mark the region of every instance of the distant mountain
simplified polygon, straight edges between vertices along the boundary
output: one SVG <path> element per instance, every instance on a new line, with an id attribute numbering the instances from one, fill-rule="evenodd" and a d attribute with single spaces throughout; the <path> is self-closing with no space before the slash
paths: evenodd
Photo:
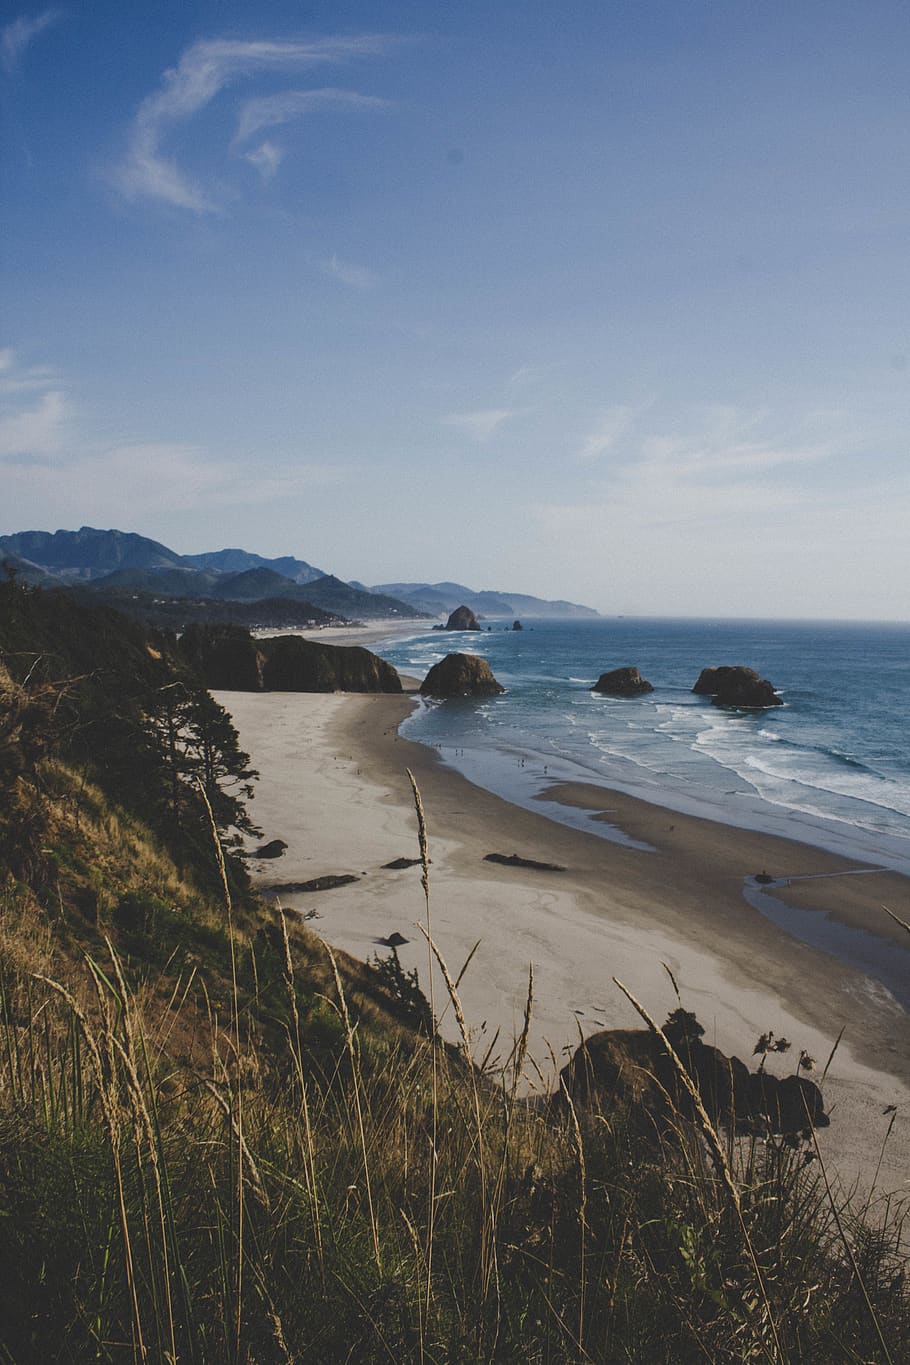
<path id="1" fill-rule="evenodd" d="M 158 599 L 213 599 L 251 603 L 267 598 L 310 603 L 335 615 L 365 619 L 446 615 L 463 604 L 480 616 L 505 618 L 519 616 L 598 616 L 592 608 L 565 601 L 551 601 L 524 594 L 474 590 L 456 582 L 380 584 L 368 589 L 359 583 L 347 583 L 293 556 L 265 557 L 236 547 L 183 556 L 162 544 L 135 533 L 84 527 L 77 531 L 26 531 L 0 537 L 0 560 L 10 558 L 25 580 L 48 586 L 54 582 L 86 582 L 109 593 L 142 593 Z"/>
<path id="2" fill-rule="evenodd" d="M 305 601 L 299 601 L 289 598 L 269 598 L 253 601 L 229 601 L 203 597 L 175 595 L 156 596 L 152 593 L 113 588 L 107 589 L 92 585 L 71 585 L 67 591 L 101 601 L 125 614 L 156 628 L 181 632 L 192 624 L 236 624 L 251 629 L 283 629 L 346 624 L 345 619 Z"/>
<path id="3" fill-rule="evenodd" d="M 180 556 L 163 545 L 138 534 L 83 526 L 79 531 L 26 531 L 0 537 L 0 559 L 9 555 L 18 556 L 45 569 L 68 578 L 91 580 L 124 568 L 154 569 L 179 567 L 182 561 Z"/>
<path id="4" fill-rule="evenodd" d="M 91 580 L 90 587 L 94 592 L 129 591 L 178 598 L 212 596 L 215 584 L 220 580 L 220 575 L 184 567 L 155 569 L 141 568 L 124 568 Z"/>
<path id="5" fill-rule="evenodd" d="M 523 615 L 545 617 L 596 617 L 600 614 L 592 608 L 567 601 L 542 599 L 526 594 L 474 590 L 462 584 L 447 581 L 433 584 L 400 582 L 375 585 L 373 592 L 390 594 L 420 609 L 439 614 L 447 614 L 463 604 L 480 616 L 503 617 Z"/>
<path id="6" fill-rule="evenodd" d="M 222 575 L 214 583 L 212 595 L 226 600 L 243 601 L 261 600 L 267 597 L 284 597 L 299 587 L 288 577 L 268 568 L 254 567 L 238 573 Z"/>
<path id="7" fill-rule="evenodd" d="M 12 569 L 19 580 L 33 586 L 49 587 L 65 583 L 63 579 L 57 575 L 49 573 L 46 569 L 13 553 L 0 553 L 0 564 L 5 565 Z"/>
<path id="8" fill-rule="evenodd" d="M 183 563 L 202 569 L 211 569 L 221 573 L 235 574 L 256 569 L 269 569 L 299 584 L 311 582 L 326 575 L 324 571 L 292 556 L 268 558 L 238 548 L 231 548 L 218 551 L 182 556 Z"/>
<path id="9" fill-rule="evenodd" d="M 365 620 L 392 617 L 411 619 L 426 614 L 425 609 L 395 597 L 380 593 L 374 590 L 361 591 L 331 575 L 327 575 L 322 578 L 306 585 L 305 589 L 308 599 L 324 609 L 346 616 Z"/>

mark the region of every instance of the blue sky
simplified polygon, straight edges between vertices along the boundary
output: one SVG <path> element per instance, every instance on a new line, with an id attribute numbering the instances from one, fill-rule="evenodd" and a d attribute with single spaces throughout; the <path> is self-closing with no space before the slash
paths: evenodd
<path id="1" fill-rule="evenodd" d="M 293 553 L 342 576 L 368 582 L 445 579 L 583 601 L 612 613 L 910 618 L 910 308 L 910 94 L 910 7 L 903 3 L 604 0 L 592 3 L 213 3 L 93 3 L 10 9 L 0 28 L 3 159 L 0 531 L 100 525 L 140 531 L 185 552 L 238 545 L 266 554 Z"/>

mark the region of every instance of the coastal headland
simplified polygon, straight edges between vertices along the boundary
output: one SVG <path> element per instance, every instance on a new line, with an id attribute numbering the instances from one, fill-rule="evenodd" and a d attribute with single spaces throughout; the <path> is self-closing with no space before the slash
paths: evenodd
<path id="1" fill-rule="evenodd" d="M 417 968 L 447 1036 L 458 1036 L 441 979 L 430 980 L 427 946 L 417 924 L 427 921 L 419 867 L 389 868 L 386 863 L 417 856 L 417 826 L 408 768 L 420 787 L 430 841 L 430 930 L 455 977 L 479 940 L 459 990 L 478 1053 L 506 1059 L 522 1024 L 530 964 L 534 973 L 531 1051 L 543 1088 L 583 1038 L 605 1027 L 635 1027 L 639 1020 L 612 980 L 619 978 L 660 1020 L 677 1004 L 674 985 L 706 1029 L 705 1040 L 748 1061 L 758 1037 L 769 1030 L 793 1046 L 767 1064 L 779 1076 L 795 1070 L 801 1049 L 816 1059 L 818 1079 L 842 1028 L 843 1036 L 823 1085 L 832 1124 L 818 1139 L 823 1154 L 845 1187 L 870 1181 L 884 1146 L 877 1190 L 910 1193 L 910 1016 L 874 978 L 796 939 L 746 902 L 745 879 L 763 869 L 791 885 L 774 885 L 773 896 L 862 929 L 901 955 L 907 934 L 880 909 L 906 907 L 907 881 L 893 872 L 844 877 L 860 865 L 807 845 L 682 815 L 593 785 L 561 783 L 544 792 L 546 799 L 587 809 L 653 850 L 625 846 L 510 804 L 445 766 L 433 750 L 398 737 L 398 727 L 415 703 L 409 695 L 218 693 L 261 775 L 252 812 L 268 838 L 281 838 L 289 846 L 279 861 L 253 862 L 254 883 L 291 885 L 326 876 L 353 875 L 356 881 L 319 892 L 281 891 L 281 903 L 306 915 L 324 940 L 363 959 L 389 951 L 382 942 L 395 933 L 408 941 L 397 948 L 404 969 Z M 564 867 L 560 872 L 485 862 L 491 852 Z"/>

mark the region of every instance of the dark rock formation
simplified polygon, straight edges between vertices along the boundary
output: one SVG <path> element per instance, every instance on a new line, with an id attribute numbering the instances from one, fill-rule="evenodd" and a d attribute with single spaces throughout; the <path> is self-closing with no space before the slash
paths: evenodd
<path id="1" fill-rule="evenodd" d="M 506 866 L 511 866 L 547 872 L 566 872 L 565 866 L 547 862 L 526 858 L 516 854 L 508 855 L 494 852 L 486 855 L 483 860 Z"/>
<path id="2" fill-rule="evenodd" d="M 280 839 L 276 838 L 259 847 L 253 852 L 252 857 L 259 859 L 274 859 L 283 855 L 288 846 L 286 842 Z"/>
<path id="3" fill-rule="evenodd" d="M 180 640 L 181 652 L 209 688 L 217 690 L 330 692 L 339 691 L 398 693 L 402 691 L 400 678 L 393 667 L 366 649 L 355 646 L 334 646 L 292 635 L 255 639 L 242 627 L 228 626 L 190 626 Z"/>
<path id="4" fill-rule="evenodd" d="M 390 935 L 373 940 L 378 944 L 395 949 L 400 946 L 406 945 L 409 941 L 406 937 L 402 936 L 397 930 L 390 934 Z"/>
<path id="5" fill-rule="evenodd" d="M 783 704 L 770 681 L 761 678 L 755 670 L 742 666 L 704 667 L 692 691 L 698 695 L 711 695 L 714 705 L 753 708 L 767 708 Z"/>
<path id="6" fill-rule="evenodd" d="M 354 874 L 330 874 L 302 882 L 273 883 L 259 886 L 258 891 L 264 895 L 275 896 L 319 892 L 330 890 L 356 882 L 360 879 Z"/>
<path id="7" fill-rule="evenodd" d="M 594 686 L 593 690 L 604 694 L 623 697 L 632 697 L 642 695 L 653 691 L 653 685 L 646 680 L 642 679 L 638 668 L 634 666 L 616 668 L 601 674 Z"/>
<path id="8" fill-rule="evenodd" d="M 503 693 L 505 689 L 497 682 L 486 660 L 476 656 L 471 656 L 460 653 L 451 653 L 432 667 L 421 685 L 420 692 L 425 695 L 441 698 L 487 696 Z"/>
<path id="9" fill-rule="evenodd" d="M 191 625 L 181 637 L 179 644 L 181 653 L 200 676 L 207 688 L 217 690 L 257 691 L 262 689 L 264 655 L 259 645 L 245 628 L 232 625 Z"/>
<path id="10" fill-rule="evenodd" d="M 450 631 L 480 630 L 481 628 L 474 612 L 466 606 L 462 605 L 451 612 L 444 629 Z"/>
<path id="11" fill-rule="evenodd" d="M 516 620 L 513 622 L 512 631 L 520 631 L 524 629 L 520 620 Z"/>
<path id="12" fill-rule="evenodd" d="M 401 870 L 421 865 L 423 859 L 401 856 L 383 865 L 383 869 L 390 870 Z M 428 859 L 428 863 L 432 863 L 432 859 Z"/>
<path id="13" fill-rule="evenodd" d="M 392 666 L 364 648 L 355 646 L 333 646 L 295 636 L 273 637 L 259 642 L 265 654 L 261 685 L 265 690 L 317 692 L 347 691 L 360 692 L 400 693 L 402 689 L 400 678 Z"/>
<path id="14" fill-rule="evenodd" d="M 701 1042 L 702 1029 L 693 1015 L 678 1008 L 664 1024 L 664 1032 L 697 1088 L 709 1117 L 738 1133 L 794 1135 L 830 1125 L 820 1090 L 814 1083 L 796 1074 L 779 1079 L 763 1071 L 752 1072 L 739 1058 L 726 1056 L 719 1049 Z M 631 1104 L 660 1129 L 670 1122 L 674 1112 L 692 1116 L 693 1104 L 662 1042 L 649 1030 L 607 1030 L 594 1035 L 581 1045 L 561 1074 L 574 1104 L 594 1107 L 615 1102 Z"/>

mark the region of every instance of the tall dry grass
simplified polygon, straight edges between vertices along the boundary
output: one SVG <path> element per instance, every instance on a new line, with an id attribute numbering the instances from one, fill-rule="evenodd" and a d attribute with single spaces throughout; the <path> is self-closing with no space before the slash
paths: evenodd
<path id="1" fill-rule="evenodd" d="M 52 935 L 0 921 L 0 1361 L 380 1362 L 895 1361 L 910 1358 L 910 1304 L 900 1248 L 902 1210 L 871 1200 L 857 1212 L 836 1194 L 820 1161 L 779 1141 L 737 1141 L 678 1111 L 662 1137 L 647 1135 L 634 1109 L 606 1102 L 577 1110 L 554 1094 L 530 1104 L 520 1097 L 534 997 L 530 983 L 523 1027 L 505 1070 L 493 1071 L 476 1058 L 454 975 L 432 933 L 427 827 L 418 806 L 428 948 L 459 1026 L 459 1048 L 395 1023 L 394 1000 L 368 994 L 366 969 L 321 948 L 278 908 L 257 925 L 238 924 L 225 896 L 220 939 L 181 940 L 151 972 L 130 947 L 147 941 L 115 929 L 76 965 L 55 951 Z"/>

